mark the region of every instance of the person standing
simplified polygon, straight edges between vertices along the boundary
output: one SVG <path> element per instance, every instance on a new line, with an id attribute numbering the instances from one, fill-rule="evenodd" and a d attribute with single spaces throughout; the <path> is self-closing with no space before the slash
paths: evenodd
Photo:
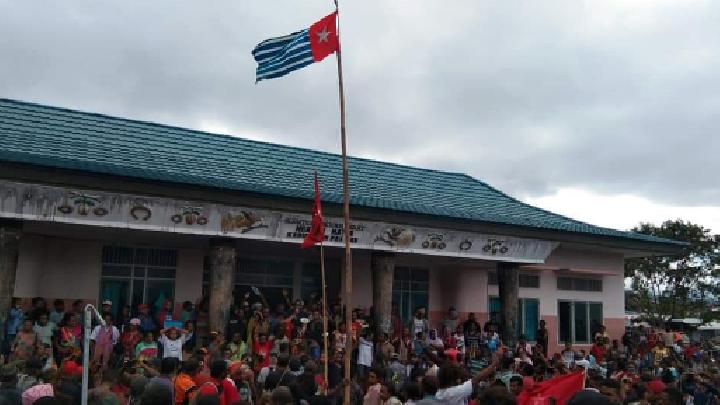
<path id="1" fill-rule="evenodd" d="M 97 325 L 91 333 L 90 338 L 92 342 L 93 350 L 93 361 L 98 364 L 102 364 L 102 368 L 106 369 L 112 353 L 114 345 L 118 342 L 120 335 L 119 331 L 113 324 L 113 316 L 109 313 L 104 314 L 105 325 Z"/>
<path id="2" fill-rule="evenodd" d="M 539 322 L 539 326 L 536 332 L 536 340 L 537 344 L 541 345 L 543 354 L 545 358 L 547 358 L 548 352 L 548 331 L 546 327 L 546 321 L 541 319 Z"/>

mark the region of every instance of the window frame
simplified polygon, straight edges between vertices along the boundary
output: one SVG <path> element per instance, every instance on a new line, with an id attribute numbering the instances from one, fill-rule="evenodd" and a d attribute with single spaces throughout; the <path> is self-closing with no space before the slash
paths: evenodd
<path id="1" fill-rule="evenodd" d="M 529 272 L 521 272 L 519 275 L 519 279 L 518 283 L 520 288 L 527 288 L 536 289 L 540 288 L 540 274 Z M 497 272 L 495 271 L 488 271 L 488 285 L 498 285 Z M 535 282 L 531 283 L 523 283 L 523 280 L 529 281 L 527 280 L 530 278 L 534 279 Z"/>
<path id="2" fill-rule="evenodd" d="M 429 305 L 430 299 L 430 268 L 408 266 L 395 266 L 393 277 L 392 296 L 391 300 L 393 305 L 397 305 L 403 324 L 410 321 L 416 308 L 418 303 L 413 302 L 413 297 L 417 294 L 425 296 L 425 300 Z M 413 272 L 424 272 L 423 279 L 419 280 L 413 276 Z M 402 313 L 402 309 L 404 301 L 407 300 L 407 313 Z M 408 278 L 397 277 L 401 272 L 407 272 Z M 396 294 L 399 294 L 400 301 L 398 303 L 395 299 Z M 425 288 L 413 288 L 423 284 Z"/>
<path id="3" fill-rule="evenodd" d="M 603 277 L 580 277 L 572 275 L 558 275 L 556 278 L 556 289 L 559 291 L 570 291 L 593 292 L 603 292 Z M 567 283 L 570 285 L 560 285 Z M 594 287 L 599 286 L 599 289 Z"/>
<path id="4" fill-rule="evenodd" d="M 113 245 L 103 245 L 100 265 L 99 294 L 98 303 L 107 298 L 102 296 L 103 292 L 102 286 L 104 281 L 128 281 L 127 297 L 126 302 L 118 304 L 122 306 L 127 305 L 133 305 L 133 298 L 135 294 L 135 285 L 137 281 L 142 281 L 142 302 L 147 303 L 148 282 L 158 281 L 161 282 L 171 282 L 172 288 L 172 297 L 174 300 L 175 290 L 175 286 L 178 264 L 178 250 L 170 248 L 141 246 Z M 130 262 L 114 261 L 106 260 L 106 249 L 132 249 L 132 256 Z M 163 252 L 172 256 L 172 265 L 164 264 L 150 264 L 150 252 Z M 129 274 L 125 275 L 104 275 L 103 273 L 106 267 L 125 267 L 129 268 Z M 149 270 L 152 269 L 172 270 L 172 277 L 167 277 L 149 276 Z M 138 260 L 138 251 L 145 250 L 145 261 L 141 263 Z M 140 275 L 138 270 L 143 270 Z"/>
<path id="5" fill-rule="evenodd" d="M 557 339 L 559 344 L 567 343 L 567 340 L 561 340 L 562 332 L 561 328 L 562 324 L 560 306 L 563 303 L 569 303 L 570 343 L 575 344 L 592 344 L 594 338 L 593 333 L 593 328 L 591 314 L 591 307 L 600 308 L 600 324 L 603 325 L 604 315 L 604 306 L 602 301 L 577 300 L 567 299 L 557 299 Z M 576 315 L 576 305 L 577 303 L 585 305 L 585 313 L 587 321 L 586 332 L 589 339 L 581 341 L 576 340 L 576 327 L 575 323 Z"/>
<path id="6" fill-rule="evenodd" d="M 536 303 L 537 315 L 537 323 L 535 326 L 535 330 L 533 333 L 537 330 L 539 322 L 542 318 L 540 314 L 540 298 L 532 297 L 519 297 L 518 302 L 519 314 L 520 316 L 517 323 L 520 330 L 517 331 L 519 335 L 523 335 L 528 336 L 528 333 L 525 329 L 525 322 L 527 315 L 527 308 L 525 303 L 529 301 L 533 301 Z M 493 296 L 488 296 L 488 312 L 491 313 L 492 303 L 493 300 L 499 300 L 499 296 Z M 529 340 L 528 338 L 528 342 L 536 343 L 536 339 Z"/>

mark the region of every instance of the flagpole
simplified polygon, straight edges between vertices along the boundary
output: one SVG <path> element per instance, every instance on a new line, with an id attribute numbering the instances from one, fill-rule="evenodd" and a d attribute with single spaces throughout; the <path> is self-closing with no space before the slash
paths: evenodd
<path id="1" fill-rule="evenodd" d="M 324 257 L 323 240 L 320 243 L 320 262 L 321 272 L 322 294 L 323 327 L 323 347 L 325 360 L 324 369 L 324 380 L 327 388 L 328 380 L 328 367 L 329 363 L 328 350 L 328 320 L 327 299 L 326 292 L 327 290 L 326 285 L 325 262 Z"/>
<path id="2" fill-rule="evenodd" d="M 345 371 L 344 375 L 345 379 L 349 381 L 351 377 L 352 329 L 351 305 L 352 301 L 352 257 L 350 245 L 349 183 L 346 130 L 345 105 L 342 66 L 340 31 L 340 17 L 338 0 L 334 0 L 337 14 L 337 24 L 338 46 L 336 54 L 338 77 L 339 98 L 340 110 L 340 121 L 342 164 L 343 188 L 343 211 L 344 215 L 343 230 L 343 234 L 345 258 L 344 263 L 345 287 L 345 316 L 346 332 L 350 338 L 346 339 L 345 358 Z M 343 404 L 350 405 L 350 386 L 349 384 L 344 387 L 344 397 Z"/>

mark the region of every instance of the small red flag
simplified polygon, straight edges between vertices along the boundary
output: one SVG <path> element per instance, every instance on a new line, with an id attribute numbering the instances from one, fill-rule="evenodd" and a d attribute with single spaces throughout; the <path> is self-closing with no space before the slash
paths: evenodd
<path id="1" fill-rule="evenodd" d="M 539 405 L 548 404 L 550 397 L 554 398 L 557 405 L 563 405 L 577 392 L 584 388 L 585 373 L 582 371 L 559 376 L 536 384 L 532 387 L 520 393 L 517 398 L 517 405 Z"/>
<path id="2" fill-rule="evenodd" d="M 339 49 L 339 38 L 337 34 L 337 29 L 336 22 L 337 12 L 333 12 L 310 26 L 308 34 L 313 58 L 315 62 L 319 62 L 327 56 L 335 52 Z"/>
<path id="3" fill-rule="evenodd" d="M 302 248 L 306 248 L 311 247 L 318 243 L 324 242 L 325 234 L 321 205 L 319 183 L 317 173 L 315 171 L 314 183 L 315 193 L 313 213 L 312 214 L 311 227 L 309 232 L 302 243 Z"/>

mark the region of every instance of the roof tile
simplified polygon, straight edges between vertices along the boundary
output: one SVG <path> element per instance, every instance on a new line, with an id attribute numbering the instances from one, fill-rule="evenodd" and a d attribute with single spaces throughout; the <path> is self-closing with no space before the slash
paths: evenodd
<path id="1" fill-rule="evenodd" d="M 216 187 L 281 196 L 312 199 L 312 172 L 317 167 L 323 187 L 322 200 L 335 203 L 342 203 L 341 159 L 340 155 L 169 126 L 0 98 L 0 160 L 156 180 Z M 468 175 L 413 167 L 349 157 L 351 204 L 355 205 L 454 218 L 657 242 L 673 242 L 658 238 L 589 225 L 521 202 Z"/>

